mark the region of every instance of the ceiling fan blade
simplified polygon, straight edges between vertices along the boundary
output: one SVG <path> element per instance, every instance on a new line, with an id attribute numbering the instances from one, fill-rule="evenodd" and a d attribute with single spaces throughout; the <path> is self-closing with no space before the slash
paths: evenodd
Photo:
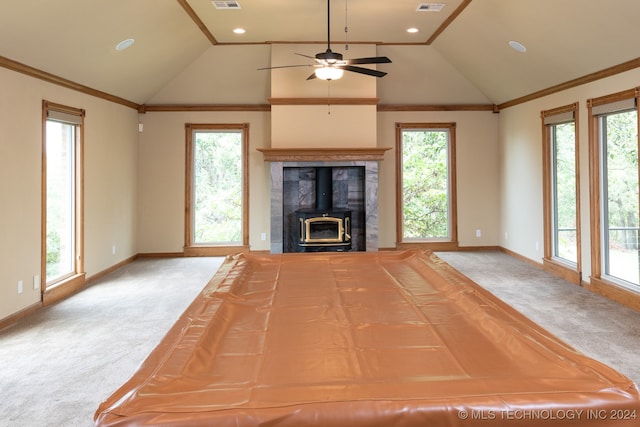
<path id="1" fill-rule="evenodd" d="M 313 56 L 308 55 L 299 53 L 293 53 L 296 55 L 301 56 L 306 58 L 315 59 L 315 57 Z"/>
<path id="2" fill-rule="evenodd" d="M 302 64 L 300 65 L 294 65 L 278 66 L 259 68 L 256 70 L 262 70 L 277 69 L 284 68 L 303 67 L 310 67 L 313 65 L 309 64 Z"/>
<path id="3" fill-rule="evenodd" d="M 313 56 L 299 53 L 295 53 L 295 55 L 314 60 L 314 64 L 276 66 L 270 67 L 258 68 L 258 70 L 267 70 L 283 68 L 304 67 L 312 67 L 324 69 L 325 68 L 337 68 L 348 71 L 376 77 L 382 77 L 388 74 L 385 72 L 351 65 L 354 64 L 378 64 L 389 63 L 393 62 L 386 56 L 357 58 L 344 60 L 342 54 L 331 50 L 330 27 L 331 29 L 330 21 L 331 13 L 330 4 L 330 0 L 327 0 L 327 49 Z M 318 78 L 314 71 L 306 80 L 310 80 Z M 330 73 L 326 76 L 320 76 L 321 79 L 331 80 Z M 339 76 L 335 76 L 336 79 L 341 77 L 341 72 Z"/>
<path id="4" fill-rule="evenodd" d="M 372 64 L 387 63 L 391 63 L 392 61 L 387 57 L 369 57 L 365 58 L 361 58 L 349 59 L 345 60 L 347 64 Z"/>
<path id="5" fill-rule="evenodd" d="M 376 77 L 382 77 L 386 75 L 387 75 L 387 73 L 381 71 L 369 69 L 348 65 L 338 67 L 348 71 L 349 71 Z"/>

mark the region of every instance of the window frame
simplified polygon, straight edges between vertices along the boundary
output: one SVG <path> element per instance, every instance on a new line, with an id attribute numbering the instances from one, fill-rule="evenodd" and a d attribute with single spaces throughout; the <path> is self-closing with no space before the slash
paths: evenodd
<path id="1" fill-rule="evenodd" d="M 449 250 L 458 248 L 458 229 L 457 196 L 456 149 L 456 122 L 427 122 L 425 123 L 396 123 L 395 135 L 396 155 L 396 246 L 400 249 L 417 247 L 435 250 Z M 402 138 L 404 130 L 443 130 L 448 132 L 448 154 L 449 206 L 449 238 L 436 238 L 404 241 L 403 206 L 403 165 Z"/>
<path id="2" fill-rule="evenodd" d="M 43 100 L 42 105 L 42 144 L 41 187 L 41 263 L 40 286 L 42 302 L 46 305 L 51 304 L 69 295 L 84 286 L 86 281 L 84 267 L 84 124 L 85 110 Z M 74 144 L 74 230 L 74 271 L 55 280 L 47 282 L 46 278 L 47 230 L 47 124 L 50 115 L 70 118 L 76 128 Z"/>
<path id="3" fill-rule="evenodd" d="M 591 272 L 590 281 L 595 290 L 627 304 L 631 301 L 636 301 L 640 292 L 640 287 L 631 288 L 623 283 L 603 274 L 603 220 L 602 216 L 603 212 L 602 171 L 603 173 L 601 142 L 601 131 L 600 121 L 602 114 L 592 111 L 604 105 L 627 101 L 634 100 L 637 113 L 638 143 L 640 149 L 640 87 L 596 98 L 588 99 L 587 103 L 589 120 L 589 158 L 590 176 L 589 185 L 591 197 L 590 206 L 591 225 L 590 229 L 591 249 Z M 640 179 L 640 166 L 638 172 Z"/>
<path id="4" fill-rule="evenodd" d="M 249 138 L 249 123 L 229 124 L 185 123 L 186 152 L 185 203 L 184 256 L 216 256 L 229 255 L 249 251 L 249 160 L 248 156 Z M 194 181 L 193 173 L 194 147 L 193 133 L 197 131 L 238 131 L 242 131 L 242 185 L 242 242 L 238 244 L 203 244 L 195 243 L 193 239 L 193 219 Z"/>
<path id="5" fill-rule="evenodd" d="M 580 284 L 582 280 L 581 275 L 582 270 L 580 204 L 579 131 L 579 103 L 571 104 L 541 112 L 543 143 L 543 206 L 544 242 L 543 265 L 548 269 L 558 274 L 566 280 L 575 284 Z M 577 259 L 575 263 L 554 255 L 555 217 L 554 213 L 555 179 L 554 163 L 552 159 L 554 145 L 552 129 L 556 124 L 574 122 L 574 151 L 574 156 L 576 199 L 576 251 Z M 554 116 L 573 116 L 572 119 L 563 120 L 558 118 L 554 120 Z"/>

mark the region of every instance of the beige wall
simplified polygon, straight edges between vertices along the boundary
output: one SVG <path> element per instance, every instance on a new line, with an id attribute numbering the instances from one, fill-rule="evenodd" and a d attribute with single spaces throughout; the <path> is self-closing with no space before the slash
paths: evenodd
<path id="1" fill-rule="evenodd" d="M 137 253 L 135 238 L 137 139 L 137 111 L 0 68 L 0 213 L 0 319 L 17 312 L 40 301 L 40 290 L 33 290 L 33 276 L 40 274 L 41 210 L 41 152 L 42 138 L 41 107 L 43 99 L 86 110 L 85 128 L 85 269 L 89 276 L 105 269 L 128 257 Z M 20 279 L 24 284 L 23 294 L 17 294 L 17 284 Z M 116 254 L 111 253 L 115 244 Z"/>
<path id="2" fill-rule="evenodd" d="M 376 105 L 332 105 L 328 103 L 323 105 L 273 105 L 271 109 L 271 148 L 326 147 L 376 147 Z M 276 69 L 271 73 L 271 98 L 359 98 L 372 99 L 376 97 L 376 79 L 363 77 L 347 71 L 341 79 L 328 82 L 317 79 L 306 80 L 313 72 L 313 67 L 303 67 Z M 313 56 L 325 47 L 320 45 L 297 45 L 286 44 L 272 46 L 271 65 L 313 63 L 311 59 L 301 57 L 295 53 Z M 376 57 L 376 47 L 372 45 L 356 45 L 349 49 L 349 57 Z"/>
<path id="3" fill-rule="evenodd" d="M 261 233 L 269 233 L 270 181 L 268 164 L 264 162 L 262 154 L 257 148 L 268 148 L 270 135 L 269 112 L 225 112 L 221 113 L 191 112 L 157 112 L 140 115 L 140 120 L 144 125 L 144 130 L 140 135 L 138 177 L 138 249 L 140 253 L 165 253 L 182 252 L 184 247 L 185 175 L 185 123 L 216 123 L 220 124 L 241 123 L 249 123 L 250 201 L 249 238 L 251 250 L 269 250 L 269 240 L 261 241 Z"/>
<path id="4" fill-rule="evenodd" d="M 252 250 L 269 250 L 269 241 L 259 239 L 262 232 L 269 234 L 269 171 L 256 147 L 393 147 L 395 122 L 457 122 L 459 211 L 459 239 L 463 246 L 496 245 L 498 241 L 499 211 L 497 146 L 498 115 L 488 112 L 377 113 L 375 106 L 274 106 L 271 113 L 176 113 L 149 113 L 139 116 L 145 130 L 140 136 L 138 178 L 139 209 L 138 214 L 138 248 L 140 252 L 181 252 L 184 244 L 184 126 L 185 122 L 206 123 L 250 123 L 250 245 Z M 278 98 L 301 97 L 355 97 L 374 98 L 384 93 L 381 103 L 489 103 L 487 99 L 471 85 L 434 50 L 427 46 L 377 46 L 355 45 L 350 47 L 348 57 L 387 55 L 397 62 L 378 66 L 391 74 L 382 80 L 345 73 L 345 78 L 335 82 L 305 81 L 311 70 L 307 67 L 281 69 L 263 74 L 247 66 L 238 68 L 237 73 L 228 75 L 229 82 L 219 94 L 209 91 L 211 75 L 221 57 L 218 49 L 211 49 L 200 57 L 154 97 L 153 102 L 203 103 L 202 92 L 209 93 L 208 103 L 226 103 L 232 95 L 228 88 L 247 87 L 270 76 L 267 93 L 256 90 L 239 93 L 239 102 L 266 103 L 269 96 Z M 395 154 L 390 150 L 381 165 L 380 200 L 380 248 L 395 248 Z M 239 58 L 258 55 L 264 66 L 305 63 L 295 52 L 312 55 L 325 49 L 320 45 L 284 45 L 270 47 L 240 46 L 234 50 Z M 475 238 L 475 229 L 482 229 L 482 238 Z M 426 73 L 410 73 L 412 69 L 428 70 Z M 407 68 L 400 65 L 408 62 L 416 66 Z"/>
<path id="5" fill-rule="evenodd" d="M 376 146 L 376 105 L 361 106 L 357 105 L 299 105 L 280 105 L 272 107 L 271 115 L 272 131 L 271 148 L 356 148 L 370 148 Z"/>
<path id="6" fill-rule="evenodd" d="M 269 113 L 148 113 L 141 116 L 144 126 L 139 145 L 138 193 L 139 197 L 138 249 L 142 253 L 165 252 L 181 252 L 184 244 L 185 123 L 250 123 L 250 250 L 269 250 L 269 235 L 267 241 L 260 240 L 261 233 L 269 233 L 270 196 L 269 191 L 269 166 L 256 149 L 270 146 Z M 497 123 L 498 116 L 490 112 L 455 112 L 417 113 L 378 113 L 377 138 L 379 147 L 391 147 L 381 164 L 380 174 L 379 227 L 381 248 L 395 247 L 395 129 L 395 122 L 456 122 L 458 175 L 459 237 L 461 246 L 498 245 L 499 216 Z M 482 229 L 482 238 L 475 237 L 475 229 Z"/>
<path id="7" fill-rule="evenodd" d="M 637 87 L 640 81 L 640 69 L 631 71 L 558 93 L 501 111 L 499 123 L 500 193 L 501 201 L 499 243 L 502 246 L 537 262 L 541 262 L 543 255 L 543 232 L 542 171 L 542 140 L 540 112 L 546 110 L 578 102 L 579 106 L 579 125 L 578 132 L 580 156 L 579 160 L 580 176 L 581 220 L 582 228 L 581 232 L 583 279 L 588 282 L 591 273 L 589 224 L 590 219 L 589 210 L 590 201 L 589 186 L 588 123 L 587 99 L 602 96 Z"/>
<path id="8" fill-rule="evenodd" d="M 269 250 L 269 168 L 256 148 L 272 146 L 271 114 L 267 112 L 184 112 L 139 114 L 135 110 L 50 84 L 0 68 L 0 260 L 0 320 L 40 301 L 39 293 L 32 288 L 33 276 L 40 273 L 41 103 L 43 99 L 86 110 L 85 131 L 85 265 L 89 277 L 137 253 L 181 252 L 184 244 L 185 123 L 250 123 L 250 245 L 252 250 Z M 576 102 L 580 103 L 580 154 L 584 277 L 588 277 L 590 244 L 588 239 L 589 207 L 586 99 L 636 87 L 640 78 L 639 69 L 503 110 L 498 114 L 486 112 L 375 112 L 377 147 L 394 147 L 395 122 L 457 122 L 457 141 L 459 241 L 461 246 L 499 245 L 539 262 L 542 255 L 542 162 L 540 111 Z M 377 46 L 377 54 L 414 61 L 429 69 L 430 75 L 408 73 L 408 68 L 389 63 L 384 69 L 401 77 L 375 80 L 381 104 L 436 104 L 489 103 L 486 99 L 430 47 Z M 233 103 L 264 104 L 270 95 L 268 76 L 258 75 L 259 88 L 234 96 L 242 82 L 230 82 L 220 93 L 210 89 L 208 69 L 219 59 L 220 51 L 211 49 L 204 54 L 156 95 L 155 102 L 188 103 Z M 395 247 L 395 152 L 389 150 L 380 168 L 379 245 L 382 249 Z M 270 47 L 244 47 L 248 54 L 258 53 L 266 61 L 269 57 Z M 254 70 L 228 74 L 228 78 L 254 79 Z M 17 295 L 17 280 L 24 281 L 24 294 Z M 327 114 L 327 109 L 322 108 L 310 114 Z M 144 131 L 138 134 L 138 121 L 144 124 Z M 483 230 L 480 238 L 474 237 L 477 229 Z M 261 233 L 267 233 L 267 241 L 261 240 Z"/>
<path id="9" fill-rule="evenodd" d="M 458 233 L 460 246 L 490 246 L 497 245 L 499 241 L 498 231 L 500 227 L 499 216 L 499 172 L 497 134 L 499 115 L 490 112 L 388 112 L 378 114 L 378 146 L 394 148 L 386 153 L 380 169 L 379 224 L 381 248 L 391 248 L 396 246 L 395 225 L 396 221 L 395 162 L 395 123 L 431 123 L 456 122 L 456 127 L 458 214 Z M 477 229 L 481 229 L 481 237 L 474 237 Z"/>
<path id="10" fill-rule="evenodd" d="M 2 205 L 18 207 L 2 213 L 3 238 L 0 249 L 3 259 L 19 258 L 19 263 L 10 263 L 0 273 L 0 319 L 39 301 L 39 294 L 26 286 L 40 270 L 40 104 L 42 99 L 86 109 L 85 136 L 86 199 L 85 204 L 85 264 L 88 275 L 97 273 L 136 253 L 164 253 L 181 252 L 184 244 L 185 123 L 250 123 L 250 245 L 252 250 L 269 250 L 269 169 L 257 148 L 275 146 L 272 142 L 272 112 L 227 112 L 223 113 L 185 112 L 138 114 L 133 110 L 1 69 L 0 84 L 10 89 L 1 106 L 5 123 L 1 123 Z M 498 238 L 496 148 L 497 116 L 486 112 L 398 113 L 376 113 L 374 106 L 362 106 L 366 131 L 350 133 L 341 113 L 343 106 L 299 107 L 336 130 L 341 139 L 332 141 L 328 146 L 366 146 L 393 147 L 395 122 L 455 121 L 458 125 L 459 234 L 461 245 L 493 245 Z M 438 102 L 446 93 L 453 102 L 488 102 L 430 48 L 390 47 L 354 46 L 349 56 L 371 56 L 377 54 L 406 57 L 429 62 L 433 79 L 411 78 L 404 69 L 393 69 L 391 64 L 385 65 L 387 71 L 402 74 L 405 85 L 398 86 L 390 79 L 372 79 L 358 76 L 347 86 L 348 79 L 334 83 L 301 81 L 309 97 L 323 97 L 330 88 L 337 97 L 376 97 L 376 91 L 385 93 L 391 104 L 408 97 L 412 103 L 417 94 L 424 93 L 426 104 L 431 93 Z M 241 66 L 226 78 L 242 80 L 214 92 L 208 89 L 211 67 L 219 60 L 220 50 L 212 49 L 201 56 L 155 96 L 152 102 L 195 103 L 266 103 L 272 91 L 266 76 Z M 381 166 L 380 199 L 380 248 L 395 247 L 395 203 L 394 152 L 390 150 Z M 249 56 L 257 54 L 267 60 L 271 47 L 242 47 Z M 251 90 L 247 96 L 228 90 L 232 87 L 251 87 L 257 81 L 268 91 Z M 275 49 L 283 60 L 302 47 L 282 46 Z M 293 96 L 287 83 L 277 83 L 275 96 Z M 17 280 L 25 281 L 25 293 L 17 295 Z M 318 146 L 321 142 L 307 140 L 296 146 Z M 474 237 L 477 227 L 483 230 L 482 238 Z M 283 74 L 273 74 L 274 81 L 282 81 Z M 315 45 L 307 48 L 311 53 L 321 49 Z M 138 122 L 143 123 L 143 132 L 138 133 Z M 472 215 L 465 212 L 477 203 Z M 24 141 L 19 145 L 7 143 L 14 140 Z M 261 233 L 267 233 L 267 240 L 261 240 Z M 478 170 L 483 178 L 474 176 Z"/>

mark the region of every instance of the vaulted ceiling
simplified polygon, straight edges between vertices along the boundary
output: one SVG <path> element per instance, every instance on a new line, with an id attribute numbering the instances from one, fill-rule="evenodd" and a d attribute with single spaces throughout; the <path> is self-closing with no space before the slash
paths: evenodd
<path id="1" fill-rule="evenodd" d="M 273 43 L 318 44 L 318 53 L 327 47 L 327 0 L 243 0 L 221 1 L 199 0 L 15 0 L 0 2 L 0 65 L 21 64 L 78 84 L 137 103 L 145 103 L 202 55 L 218 49 L 216 68 L 235 67 L 225 80 L 211 82 L 219 85 L 242 84 L 242 79 L 268 82 L 267 73 L 255 69 L 269 65 L 268 49 Z M 434 50 L 490 102 L 498 104 L 615 67 L 634 67 L 640 55 L 640 25 L 636 22 L 640 12 L 640 0 L 438 0 L 434 2 L 415 0 L 332 0 L 331 5 L 331 33 L 332 49 L 347 54 L 345 45 L 374 44 L 382 51 L 396 47 L 414 46 Z M 425 65 L 398 55 L 390 65 L 379 65 L 377 69 L 399 74 Z M 136 40 L 132 46 L 120 52 L 115 48 L 118 43 L 130 38 Z M 514 40 L 526 47 L 526 52 L 517 51 L 508 44 Z M 245 28 L 245 34 L 233 33 L 235 28 Z M 291 61 L 296 64 L 305 58 L 296 57 Z M 407 33 L 412 26 L 419 32 Z"/>

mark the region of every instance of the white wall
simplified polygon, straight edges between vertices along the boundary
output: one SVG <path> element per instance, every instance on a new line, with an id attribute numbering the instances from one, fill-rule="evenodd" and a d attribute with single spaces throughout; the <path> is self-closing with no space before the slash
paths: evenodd
<path id="1" fill-rule="evenodd" d="M 137 253 L 135 238 L 137 139 L 137 111 L 54 85 L 5 69 L 0 67 L 0 175 L 0 319 L 40 302 L 40 290 L 33 290 L 33 276 L 40 274 L 41 214 L 42 100 L 46 100 L 86 110 L 85 127 L 85 269 L 89 277 Z M 24 284 L 24 292 L 18 295 L 17 284 L 20 279 Z M 112 245 L 116 245 L 116 255 L 112 254 Z"/>

